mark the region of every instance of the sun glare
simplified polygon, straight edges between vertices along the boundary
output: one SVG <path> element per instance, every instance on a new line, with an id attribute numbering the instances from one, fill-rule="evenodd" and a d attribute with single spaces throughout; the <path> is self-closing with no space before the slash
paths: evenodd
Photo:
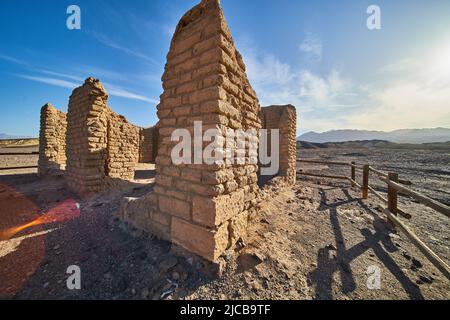
<path id="1" fill-rule="evenodd" d="M 450 39 L 445 42 L 445 44 L 437 47 L 439 48 L 434 51 L 430 58 L 431 71 L 434 76 L 439 76 L 443 77 L 450 78 Z"/>

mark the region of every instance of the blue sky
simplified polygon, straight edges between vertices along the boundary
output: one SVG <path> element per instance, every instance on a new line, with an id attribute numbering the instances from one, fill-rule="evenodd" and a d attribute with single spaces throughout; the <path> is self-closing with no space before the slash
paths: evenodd
<path id="1" fill-rule="evenodd" d="M 413 0 L 366 1 L 362 0 L 335 1 L 265 0 L 222 0 L 222 6 L 237 48 L 244 56 L 250 80 L 257 93 L 262 105 L 292 103 L 298 108 L 298 133 L 347 128 L 389 130 L 408 128 L 450 126 L 450 0 L 417 1 Z M 148 126 L 157 123 L 155 107 L 162 92 L 161 77 L 171 37 L 179 18 L 199 1 L 183 0 L 140 0 L 127 1 L 115 0 L 75 1 L 53 0 L 39 1 L 2 0 L 0 6 L 0 132 L 15 135 L 37 136 L 39 128 L 39 110 L 44 103 L 50 102 L 65 112 L 72 87 L 81 84 L 84 78 L 91 76 L 99 78 L 110 95 L 109 104 L 115 112 L 123 114 L 134 124 Z M 81 30 L 67 30 L 66 25 L 66 9 L 71 3 L 81 7 Z M 381 10 L 381 30 L 369 30 L 366 26 L 367 6 L 377 4 Z"/>

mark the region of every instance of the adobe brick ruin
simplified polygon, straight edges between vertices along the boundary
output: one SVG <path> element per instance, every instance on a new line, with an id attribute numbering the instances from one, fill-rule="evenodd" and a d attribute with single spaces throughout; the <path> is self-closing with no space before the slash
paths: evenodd
<path id="1" fill-rule="evenodd" d="M 296 169 L 297 147 L 296 137 L 297 127 L 297 116 L 295 107 L 291 105 L 278 105 L 274 106 L 262 107 L 259 115 L 264 129 L 268 129 L 268 139 L 269 151 L 271 147 L 270 144 L 270 129 L 279 129 L 279 152 L 280 156 L 279 163 L 279 170 L 277 175 L 284 178 L 287 184 L 291 185 L 296 183 Z"/>
<path id="2" fill-rule="evenodd" d="M 68 123 L 66 140 L 67 144 L 67 163 L 65 176 L 69 188 L 78 194 L 86 195 L 98 192 L 105 189 L 111 178 L 116 178 L 124 180 L 129 180 L 133 179 L 135 169 L 140 158 L 140 144 L 141 128 L 130 124 L 124 117 L 113 112 L 107 105 L 108 96 L 102 84 L 96 79 L 88 78 L 82 86 L 74 90 L 70 98 L 67 117 Z"/>
<path id="3" fill-rule="evenodd" d="M 140 135 L 139 158 L 139 163 L 154 163 L 156 158 L 157 151 L 158 133 L 157 126 L 146 128 L 140 128 Z"/>
<path id="4" fill-rule="evenodd" d="M 135 169 L 139 162 L 154 162 L 154 138 L 155 127 L 147 128 L 141 128 L 131 124 L 124 117 L 113 112 L 107 105 L 108 96 L 102 84 L 96 79 L 88 78 L 83 85 L 75 89 L 70 97 L 67 114 L 54 108 L 49 103 L 41 109 L 40 154 L 38 169 L 40 176 L 51 175 L 55 174 L 56 169 L 65 170 L 64 175 L 69 189 L 80 195 L 87 195 L 103 191 L 112 179 L 133 180 Z"/>
<path id="5" fill-rule="evenodd" d="M 226 250 L 233 247 L 238 240 L 245 237 L 250 219 L 257 214 L 260 190 L 258 184 L 258 163 L 248 161 L 252 155 L 248 142 L 243 146 L 238 144 L 235 138 L 226 137 L 227 130 L 237 130 L 280 129 L 280 166 L 277 176 L 281 177 L 283 185 L 295 183 L 296 135 L 296 112 L 293 106 L 272 106 L 261 109 L 255 92 L 248 81 L 244 62 L 236 49 L 218 0 L 204 0 L 184 15 L 178 24 L 171 43 L 162 80 L 163 91 L 157 110 L 159 121 L 157 125 L 148 129 L 139 128 L 128 123 L 125 118 L 112 112 L 107 103 L 108 94 L 98 80 L 88 78 L 82 86 L 74 90 L 70 98 L 67 119 L 66 149 L 67 161 L 65 177 L 70 189 L 81 195 L 96 193 L 103 190 L 112 178 L 127 180 L 132 179 L 137 162 L 156 162 L 156 177 L 153 192 L 139 198 L 125 198 L 118 212 L 119 217 L 124 221 L 159 238 L 170 241 L 210 261 L 217 261 Z M 171 141 L 171 136 L 175 129 L 186 129 L 193 135 L 196 121 L 202 121 L 202 131 L 213 128 L 220 132 L 219 136 L 228 142 L 233 142 L 233 151 L 244 150 L 245 162 L 188 164 L 174 164 L 170 153 L 178 141 Z M 257 135 L 252 142 L 257 142 Z"/>
<path id="6" fill-rule="evenodd" d="M 157 174 L 155 192 L 157 197 L 158 211 L 166 215 L 168 223 L 167 235 L 174 242 L 211 260 L 215 260 L 241 237 L 247 228 L 248 216 L 253 209 L 257 190 L 257 164 L 191 165 L 179 166 L 173 165 L 170 156 L 171 147 L 170 136 L 174 128 L 185 128 L 192 132 L 194 121 L 202 121 L 204 130 L 217 127 L 224 137 L 227 129 L 259 129 L 261 125 L 258 116 L 260 108 L 256 95 L 247 78 L 242 57 L 236 49 L 218 1 L 203 1 L 183 16 L 176 29 L 169 51 L 165 71 L 162 78 L 164 91 L 158 110 L 160 121 L 159 131 L 162 141 L 158 154 L 156 165 Z"/>
<path id="7" fill-rule="evenodd" d="M 62 173 L 66 165 L 65 141 L 67 125 L 67 120 L 66 113 L 58 110 L 50 104 L 48 103 L 41 108 L 40 118 L 39 149 L 38 172 L 38 176 L 57 175 Z"/>
<path id="8" fill-rule="evenodd" d="M 190 164 L 176 165 L 172 163 L 171 150 L 176 143 L 169 138 L 175 129 L 187 129 L 191 134 L 194 130 L 194 121 L 202 121 L 204 130 L 216 127 L 224 137 L 227 129 L 261 129 L 261 119 L 268 128 L 279 128 L 282 139 L 290 139 L 281 145 L 280 152 L 287 159 L 282 161 L 279 174 L 285 176 L 288 183 L 295 183 L 295 147 L 296 115 L 294 106 L 284 106 L 265 108 L 262 112 L 256 95 L 246 76 L 244 62 L 235 47 L 218 0 L 205 0 L 185 14 L 179 22 L 172 40 L 164 73 L 162 78 L 164 91 L 158 108 L 160 141 L 156 163 L 157 176 L 154 192 L 142 198 L 128 198 L 121 207 L 120 214 L 124 220 L 163 239 L 169 240 L 211 261 L 216 261 L 224 251 L 231 247 L 246 234 L 250 216 L 255 212 L 259 188 L 257 184 L 258 164 Z"/>

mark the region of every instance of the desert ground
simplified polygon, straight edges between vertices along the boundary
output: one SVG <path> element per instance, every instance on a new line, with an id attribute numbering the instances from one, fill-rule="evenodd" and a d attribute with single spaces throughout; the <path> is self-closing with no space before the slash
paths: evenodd
<path id="1" fill-rule="evenodd" d="M 342 181 L 299 176 L 296 185 L 279 191 L 261 205 L 260 214 L 253 222 L 248 236 L 235 251 L 227 253 L 227 266 L 219 278 L 212 265 L 170 244 L 124 226 L 115 216 L 123 196 L 137 197 L 151 190 L 154 172 L 149 165 L 141 165 L 136 172 L 135 180 L 111 187 L 109 191 L 83 200 L 66 190 L 62 177 L 38 179 L 35 169 L 0 171 L 0 297 L 6 299 L 343 299 L 450 299 L 450 283 L 418 250 L 404 235 L 394 230 L 382 212 L 379 200 L 372 196 L 363 201 L 359 190 Z M 299 157 L 373 164 L 377 169 L 399 172 L 400 178 L 412 181 L 410 187 L 446 204 L 450 202 L 450 151 L 439 151 L 326 148 L 322 149 L 299 149 Z M 449 263 L 449 222 L 446 217 L 401 195 L 398 206 L 413 216 L 405 222 L 441 257 Z M 81 270 L 82 290 L 68 290 L 66 284 L 66 271 L 69 265 L 78 265 Z M 0 167 L 37 164 L 37 155 L 24 156 L 0 156 Z M 319 173 L 350 174 L 348 168 L 298 163 L 298 169 Z M 367 285 L 373 267 L 380 269 L 380 287 L 374 289 Z M 22 148 L 2 148 L 0 152 L 37 151 L 37 146 Z M 384 184 L 371 176 L 371 182 L 379 192 L 386 192 Z"/>

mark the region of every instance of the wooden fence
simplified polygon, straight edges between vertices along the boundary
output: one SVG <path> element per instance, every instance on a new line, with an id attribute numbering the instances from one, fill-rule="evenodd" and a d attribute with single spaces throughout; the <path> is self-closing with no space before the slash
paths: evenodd
<path id="1" fill-rule="evenodd" d="M 300 175 L 324 178 L 346 180 L 350 181 L 353 187 L 358 187 L 362 192 L 362 198 L 367 199 L 370 192 L 385 204 L 384 212 L 390 221 L 407 236 L 414 245 L 427 257 L 430 262 L 450 280 L 450 267 L 422 241 L 397 217 L 399 215 L 407 219 L 411 219 L 411 215 L 398 208 L 398 194 L 400 193 L 412 197 L 420 203 L 450 218 L 450 207 L 404 186 L 405 185 L 411 185 L 410 181 L 399 179 L 398 174 L 394 172 L 390 172 L 386 173 L 374 168 L 369 165 L 357 166 L 355 162 L 344 162 L 326 161 L 311 159 L 296 159 L 300 163 L 309 163 L 329 165 L 346 166 L 350 167 L 350 176 L 326 175 L 310 173 L 301 171 L 297 172 Z M 370 173 L 376 174 L 380 180 L 387 184 L 387 198 L 380 193 L 370 186 Z M 362 184 L 356 183 L 356 171 L 362 172 Z"/>
<path id="2" fill-rule="evenodd" d="M 24 152 L 20 153 L 16 152 L 13 152 L 9 153 L 0 153 L 0 156 L 13 156 L 32 155 L 39 155 L 39 152 L 27 152 L 29 153 Z M 38 168 L 37 164 L 33 166 L 28 166 L 10 167 L 0 167 L 0 171 L 10 170 L 29 169 Z"/>

